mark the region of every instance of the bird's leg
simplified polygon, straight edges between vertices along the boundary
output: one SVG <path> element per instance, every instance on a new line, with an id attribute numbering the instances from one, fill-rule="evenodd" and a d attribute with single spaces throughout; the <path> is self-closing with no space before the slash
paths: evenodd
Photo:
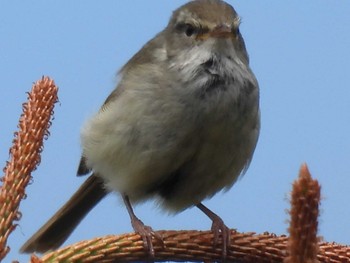
<path id="1" fill-rule="evenodd" d="M 230 230 L 224 223 L 222 219 L 208 208 L 201 203 L 200 202 L 197 206 L 200 210 L 206 214 L 212 221 L 212 225 L 211 229 L 214 235 L 214 245 L 215 247 L 218 243 L 221 234 L 222 246 L 222 255 L 223 259 L 225 259 L 227 255 L 227 249 L 230 245 Z"/>
<path id="2" fill-rule="evenodd" d="M 154 248 L 152 242 L 152 237 L 153 237 L 159 240 L 162 244 L 163 246 L 163 240 L 160 234 L 157 233 L 153 231 L 153 230 L 150 226 L 144 225 L 144 224 L 135 214 L 131 205 L 129 198 L 126 194 L 122 194 L 122 197 L 130 217 L 132 226 L 135 232 L 140 235 L 143 241 L 145 249 L 148 251 L 149 255 L 153 258 L 155 255 Z"/>

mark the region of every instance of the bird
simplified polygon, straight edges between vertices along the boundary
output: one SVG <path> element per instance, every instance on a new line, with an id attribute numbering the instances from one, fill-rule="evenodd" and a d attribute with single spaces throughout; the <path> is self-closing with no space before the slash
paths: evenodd
<path id="1" fill-rule="evenodd" d="M 213 221 L 211 229 L 214 236 L 214 246 L 221 244 L 222 256 L 226 257 L 230 243 L 230 230 L 219 216 L 204 205 L 203 201 L 212 197 L 220 191 L 227 191 L 246 171 L 251 161 L 258 141 L 260 126 L 259 87 L 258 82 L 249 65 L 249 59 L 240 29 L 241 19 L 233 7 L 223 0 L 194 0 L 186 3 L 174 11 L 166 28 L 145 44 L 119 71 L 119 81 L 115 88 L 106 99 L 99 111 L 86 121 L 81 132 L 82 157 L 77 172 L 78 176 L 88 175 L 87 179 L 72 197 L 21 248 L 23 253 L 37 252 L 42 253 L 59 247 L 68 237 L 89 211 L 107 195 L 112 192 L 120 194 L 129 214 L 133 229 L 141 236 L 145 249 L 151 257 L 155 255 L 152 240 L 163 242 L 162 236 L 140 220 L 134 212 L 133 205 L 152 199 L 164 211 L 175 214 L 195 206 Z"/>

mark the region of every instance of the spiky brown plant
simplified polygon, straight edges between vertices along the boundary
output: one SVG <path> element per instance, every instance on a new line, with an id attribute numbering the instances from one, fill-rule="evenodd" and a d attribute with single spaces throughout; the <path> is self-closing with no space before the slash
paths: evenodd
<path id="1" fill-rule="evenodd" d="M 4 258 L 9 251 L 7 244 L 7 240 L 10 234 L 16 227 L 15 221 L 18 221 L 20 217 L 19 206 L 20 202 L 25 195 L 25 189 L 31 178 L 31 172 L 35 170 L 40 161 L 40 156 L 43 146 L 43 141 L 49 134 L 48 129 L 51 124 L 50 120 L 53 113 L 54 104 L 57 102 L 57 93 L 58 89 L 53 80 L 47 77 L 42 77 L 42 79 L 33 84 L 32 90 L 28 95 L 28 102 L 23 104 L 23 112 L 20 118 L 18 127 L 19 129 L 15 134 L 12 147 L 10 150 L 10 159 L 6 164 L 4 170 L 4 175 L 1 179 L 2 184 L 0 190 L 0 261 Z"/>
<path id="2" fill-rule="evenodd" d="M 311 175 L 306 164 L 303 164 L 300 170 L 299 177 L 294 183 L 291 198 L 291 208 L 290 212 L 291 218 L 289 230 L 290 235 L 287 248 L 288 256 L 285 261 L 285 263 L 314 263 L 318 262 L 317 258 L 318 246 L 318 241 L 317 234 L 319 210 L 320 198 L 320 186 L 317 180 L 312 179 Z"/>

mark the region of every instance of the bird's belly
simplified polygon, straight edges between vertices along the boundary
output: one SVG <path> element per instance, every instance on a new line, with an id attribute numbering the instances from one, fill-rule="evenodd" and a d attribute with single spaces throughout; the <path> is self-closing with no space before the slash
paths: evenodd
<path id="1" fill-rule="evenodd" d="M 139 96 L 136 101 L 134 93 L 129 101 L 127 109 L 116 104 L 117 110 L 112 108 L 102 112 L 87 125 L 83 138 L 85 143 L 84 151 L 90 167 L 98 174 L 105 179 L 108 188 L 128 195 L 133 202 L 142 201 L 149 198 L 158 197 L 161 205 L 170 211 L 179 211 L 196 204 L 213 195 L 224 188 L 229 188 L 235 182 L 250 159 L 253 152 L 258 134 L 258 116 L 256 107 L 248 107 L 254 103 L 254 99 L 241 111 L 233 98 L 220 93 L 217 97 L 212 96 L 204 104 L 184 105 L 175 99 L 170 103 L 165 104 L 160 100 L 148 99 L 147 96 Z M 147 108 L 140 108 L 139 105 L 147 105 Z M 169 112 L 173 113 L 169 119 Z M 141 101 L 144 103 L 133 103 Z"/>
<path id="2" fill-rule="evenodd" d="M 233 185 L 250 159 L 255 147 L 255 137 L 257 133 L 254 129 L 246 129 L 246 127 L 238 127 L 228 121 L 220 125 L 214 126 L 215 128 L 208 129 L 204 132 L 197 135 L 201 137 L 199 147 L 195 155 L 169 178 L 167 182 L 160 186 L 159 192 L 161 204 L 171 211 L 180 211 L 188 207 L 200 203 L 204 198 L 209 198 L 222 189 L 228 189 Z"/>

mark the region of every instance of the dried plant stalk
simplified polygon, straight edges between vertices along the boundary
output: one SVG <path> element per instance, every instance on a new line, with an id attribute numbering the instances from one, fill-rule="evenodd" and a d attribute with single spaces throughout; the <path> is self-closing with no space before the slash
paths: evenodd
<path id="1" fill-rule="evenodd" d="M 290 212 L 291 218 L 289 230 L 290 234 L 288 245 L 288 256 L 285 261 L 285 263 L 314 263 L 318 262 L 317 258 L 318 246 L 317 230 L 318 226 L 318 221 L 320 198 L 320 186 L 317 180 L 312 179 L 311 175 L 305 163 L 301 168 L 298 180 L 294 181 L 291 199 L 291 208 Z"/>
<path id="2" fill-rule="evenodd" d="M 144 262 L 150 259 L 143 245 L 143 241 L 138 234 L 126 234 L 120 235 L 108 236 L 80 242 L 75 244 L 44 255 L 40 260 L 36 257 L 34 262 L 126 262 Z M 220 243 L 215 248 L 213 245 L 213 235 L 211 231 L 159 231 L 164 240 L 164 247 L 154 239 L 155 256 L 154 261 L 194 261 L 192 262 L 206 261 L 210 262 L 217 261 L 221 261 L 222 253 Z M 239 260 L 239 262 L 282 262 L 287 240 L 284 236 L 280 237 L 267 233 L 260 235 L 256 235 L 253 233 L 239 233 L 232 229 L 231 236 L 232 240 L 226 262 L 231 262 Z"/>
<path id="3" fill-rule="evenodd" d="M 70 246 L 48 253 L 41 258 L 32 255 L 31 263 L 44 263 L 53 262 L 57 263 L 80 262 L 144 262 L 149 260 L 148 255 L 143 246 L 143 242 L 139 235 L 135 234 L 126 234 L 122 235 L 112 235 L 79 242 Z M 184 261 L 197 262 L 201 261 L 208 262 L 221 261 L 221 248 L 219 243 L 215 249 L 213 246 L 213 236 L 211 231 L 191 231 L 158 231 L 164 238 L 165 248 L 155 241 L 154 245 L 155 251 L 155 258 L 151 259 L 158 262 L 165 261 L 174 261 L 179 262 Z M 286 255 L 288 236 L 276 236 L 275 234 L 265 233 L 258 235 L 254 233 L 241 233 L 231 230 L 231 243 L 226 262 L 257 263 L 283 263 Z M 350 262 L 350 247 L 333 243 L 320 243 L 320 247 L 318 255 L 319 262 L 330 262 L 335 263 Z"/>
<path id="4" fill-rule="evenodd" d="M 14 222 L 19 220 L 20 216 L 19 207 L 20 202 L 25 195 L 25 189 L 31 178 L 31 172 L 35 170 L 40 161 L 40 156 L 43 146 L 43 141 L 49 134 L 48 129 L 51 124 L 50 120 L 53 113 L 54 104 L 57 102 L 57 93 L 58 89 L 53 80 L 47 77 L 43 77 L 34 84 L 31 91 L 28 95 L 28 102 L 23 104 L 23 112 L 20 118 L 18 127 L 19 131 L 15 133 L 15 137 L 13 141 L 13 145 L 10 151 L 10 161 L 8 161 L 4 170 L 4 175 L 1 179 L 2 184 L 0 190 L 0 202 L 1 206 L 0 213 L 0 261 L 5 257 L 9 250 L 7 243 L 8 236 L 14 230 L 16 226 Z"/>

